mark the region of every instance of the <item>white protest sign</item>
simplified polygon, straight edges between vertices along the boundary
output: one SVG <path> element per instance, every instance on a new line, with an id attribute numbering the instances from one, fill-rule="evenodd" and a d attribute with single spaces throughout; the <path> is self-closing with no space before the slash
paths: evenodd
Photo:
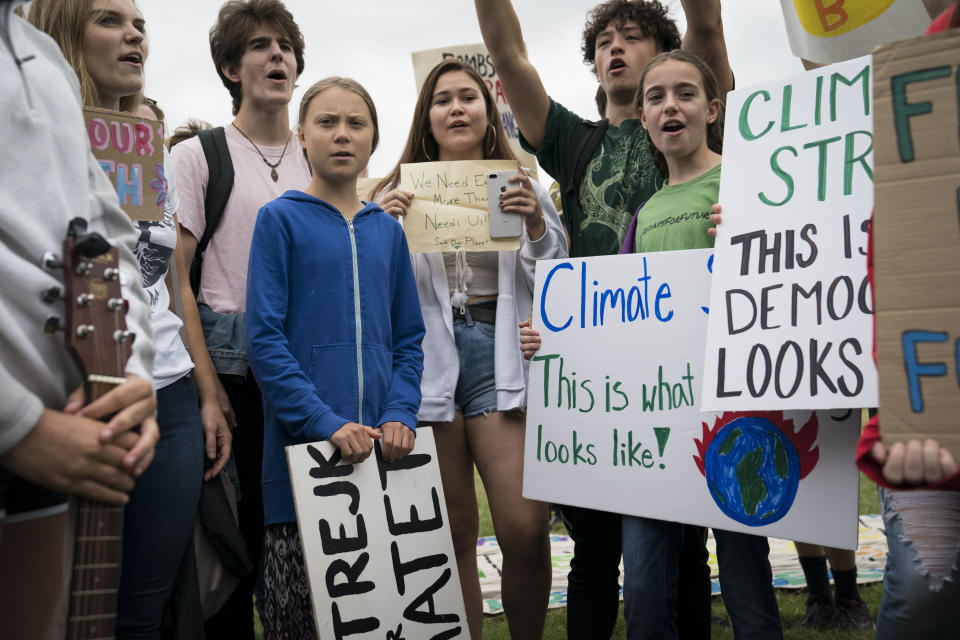
<path id="1" fill-rule="evenodd" d="M 853 461 L 859 430 L 859 411 L 741 412 L 701 413 L 699 403 L 710 277 L 710 249 L 537 262 L 533 321 L 541 333 L 542 345 L 530 365 L 524 467 L 524 496 L 540 500 L 853 549 L 857 540 L 858 473 Z"/>
<path id="2" fill-rule="evenodd" d="M 868 54 L 874 46 L 922 34 L 932 21 L 922 1 L 916 0 L 780 0 L 792 52 L 797 56 L 815 62 L 826 64 L 850 59 Z"/>
<path id="3" fill-rule="evenodd" d="M 822 409 L 876 407 L 877 375 L 872 356 L 872 299 L 866 271 L 867 230 L 873 203 L 873 176 L 870 57 L 865 57 L 756 87 L 728 93 L 722 173 L 719 200 L 723 207 L 723 222 L 717 228 L 704 379 L 703 409 Z"/>
<path id="4" fill-rule="evenodd" d="M 519 132 L 511 109 L 505 98 L 500 81 L 494 68 L 489 54 L 484 44 L 456 45 L 437 49 L 412 52 L 412 58 L 418 94 L 428 74 L 439 63 L 449 58 L 454 58 L 473 67 L 484 80 L 499 110 L 504 132 L 514 153 L 524 166 L 531 170 L 535 179 L 537 175 L 537 163 L 535 157 L 521 148 L 519 141 Z"/>
<path id="5" fill-rule="evenodd" d="M 516 171 L 516 162 L 501 160 L 481 161 L 430 162 L 401 165 L 401 183 L 405 189 L 414 193 L 415 197 L 402 220 L 410 251 L 416 253 L 443 251 L 490 251 L 515 250 L 519 248 L 519 238 L 491 238 L 487 201 L 486 176 L 489 171 Z"/>
<path id="6" fill-rule="evenodd" d="M 391 464 L 383 463 L 378 442 L 374 453 L 360 465 L 339 464 L 339 450 L 328 442 L 291 446 L 286 449 L 293 493 L 318 634 L 322 638 L 428 638 L 445 639 L 468 635 L 460 585 L 431 428 L 418 428 L 414 452 Z"/>

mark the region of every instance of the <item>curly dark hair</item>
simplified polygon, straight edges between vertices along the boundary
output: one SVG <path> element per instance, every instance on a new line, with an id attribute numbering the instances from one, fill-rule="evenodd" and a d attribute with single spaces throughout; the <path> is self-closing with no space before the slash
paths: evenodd
<path id="1" fill-rule="evenodd" d="M 227 78 L 222 71 L 222 65 L 238 68 L 247 46 L 247 40 L 260 23 L 265 24 L 272 27 L 289 40 L 292 45 L 296 61 L 298 77 L 304 70 L 304 39 L 298 25 L 281 0 L 230 0 L 221 7 L 216 24 L 211 28 L 209 36 L 211 53 L 216 70 L 224 85 L 230 92 L 233 103 L 233 114 L 238 115 L 242 99 L 242 92 L 240 84 Z"/>
<path id="2" fill-rule="evenodd" d="M 609 0 L 592 9 L 588 14 L 582 38 L 582 50 L 584 62 L 594 69 L 597 36 L 612 22 L 621 27 L 628 21 L 633 21 L 640 27 L 645 37 L 652 38 L 655 42 L 658 53 L 681 48 L 681 38 L 675 22 L 667 14 L 667 8 L 657 0 Z"/>

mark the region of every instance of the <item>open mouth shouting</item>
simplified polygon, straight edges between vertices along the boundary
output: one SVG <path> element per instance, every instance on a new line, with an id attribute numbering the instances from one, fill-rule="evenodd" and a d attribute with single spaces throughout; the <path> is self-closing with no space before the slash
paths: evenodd
<path id="1" fill-rule="evenodd" d="M 627 67 L 627 66 L 623 59 L 618 57 L 611 59 L 608 70 L 612 75 L 617 75 L 623 72 Z"/>
<path id="2" fill-rule="evenodd" d="M 678 134 L 686 128 L 685 124 L 677 120 L 670 120 L 665 123 L 661 128 L 664 133 L 674 135 Z"/>
<path id="3" fill-rule="evenodd" d="M 143 57 L 142 53 L 137 51 L 133 51 L 126 54 L 120 57 L 119 61 L 134 65 L 141 66 L 143 62 Z"/>
<path id="4" fill-rule="evenodd" d="M 287 74 L 284 70 L 280 69 L 276 69 L 267 73 L 266 77 L 271 80 L 282 82 L 287 80 Z"/>

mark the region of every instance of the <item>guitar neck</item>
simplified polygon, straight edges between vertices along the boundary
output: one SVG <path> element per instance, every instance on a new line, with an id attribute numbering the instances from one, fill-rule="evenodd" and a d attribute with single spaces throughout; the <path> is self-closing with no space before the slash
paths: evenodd
<path id="1" fill-rule="evenodd" d="M 76 500 L 73 525 L 74 537 L 73 566 L 70 583 L 70 597 L 66 639 L 73 640 L 111 639 L 115 637 L 115 627 L 122 547 L 123 519 L 123 507 L 100 503 L 81 498 Z M 117 384 L 100 380 L 92 381 L 88 377 L 87 394 L 91 401 L 105 394 Z"/>
<path id="2" fill-rule="evenodd" d="M 133 337 L 126 329 L 124 318 L 126 306 L 121 296 L 117 252 L 101 237 L 86 233 L 86 223 L 74 220 L 63 247 L 67 346 L 83 373 L 86 402 L 93 402 L 124 382 L 123 376 Z M 123 532 L 123 507 L 78 498 L 72 523 L 74 540 L 66 640 L 107 640 L 115 637 L 116 616 Z"/>

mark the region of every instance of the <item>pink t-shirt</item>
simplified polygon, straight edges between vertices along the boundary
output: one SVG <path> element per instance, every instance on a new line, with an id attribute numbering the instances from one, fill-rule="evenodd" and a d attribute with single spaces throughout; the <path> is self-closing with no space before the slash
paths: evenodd
<path id="1" fill-rule="evenodd" d="M 294 135 L 284 152 L 282 147 L 258 147 L 272 164 L 284 153 L 277 170 L 278 182 L 271 180 L 270 170 L 252 144 L 241 135 L 233 125 L 227 125 L 224 130 L 235 173 L 234 183 L 220 223 L 204 255 L 198 299 L 220 313 L 244 312 L 248 258 L 254 225 L 260 208 L 289 190 L 304 190 L 311 181 L 308 164 Z M 199 138 L 194 137 L 175 146 L 171 153 L 174 158 L 179 202 L 178 216 L 181 225 L 199 241 L 205 229 L 204 201 L 208 179 L 208 168 Z"/>

